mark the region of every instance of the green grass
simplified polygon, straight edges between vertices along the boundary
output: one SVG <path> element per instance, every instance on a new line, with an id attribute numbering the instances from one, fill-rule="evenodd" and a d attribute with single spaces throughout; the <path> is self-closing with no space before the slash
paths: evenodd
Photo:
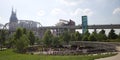
<path id="1" fill-rule="evenodd" d="M 60 56 L 46 55 L 33 55 L 23 54 L 19 54 L 14 52 L 10 49 L 4 51 L 0 51 L 0 60 L 93 60 L 97 58 L 106 57 L 114 55 L 115 54 L 109 55 L 104 55 L 90 56 L 79 55 L 77 56 Z"/>

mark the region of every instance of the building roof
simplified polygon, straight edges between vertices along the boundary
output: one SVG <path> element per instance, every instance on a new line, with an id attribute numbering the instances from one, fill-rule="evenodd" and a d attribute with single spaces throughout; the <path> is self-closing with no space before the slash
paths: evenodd
<path id="1" fill-rule="evenodd" d="M 17 12 L 13 11 L 13 7 L 12 10 L 10 18 L 10 22 L 14 22 L 18 21 L 16 14 L 16 13 Z"/>

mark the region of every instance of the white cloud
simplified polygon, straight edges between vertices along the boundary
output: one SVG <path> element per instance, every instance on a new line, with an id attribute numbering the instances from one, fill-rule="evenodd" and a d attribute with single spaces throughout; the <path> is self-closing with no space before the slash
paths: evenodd
<path id="1" fill-rule="evenodd" d="M 120 8 L 116 8 L 115 10 L 114 8 L 113 14 L 120 14 Z"/>
<path id="2" fill-rule="evenodd" d="M 94 13 L 90 10 L 92 9 L 84 9 L 83 12 L 84 15 L 86 15 L 90 16 Z"/>
<path id="3" fill-rule="evenodd" d="M 6 19 L 0 16 L 0 24 L 4 24 L 9 22 L 8 19 Z"/>
<path id="4" fill-rule="evenodd" d="M 51 12 L 52 16 L 53 15 L 65 14 L 65 13 L 62 9 L 58 8 L 54 8 Z"/>
<path id="5" fill-rule="evenodd" d="M 44 16 L 45 15 L 45 11 L 44 10 L 40 10 L 37 14 L 39 15 L 37 16 Z"/>
<path id="6" fill-rule="evenodd" d="M 59 0 L 60 2 L 61 3 L 69 6 L 73 6 L 81 3 L 85 0 Z"/>
<path id="7" fill-rule="evenodd" d="M 1 21 L 1 16 L 0 19 Z"/>
<path id="8" fill-rule="evenodd" d="M 83 9 L 77 8 L 75 11 L 70 13 L 70 15 L 75 16 L 79 15 L 83 15 L 92 16 L 93 13 L 92 10 L 87 8 L 88 9 Z"/>

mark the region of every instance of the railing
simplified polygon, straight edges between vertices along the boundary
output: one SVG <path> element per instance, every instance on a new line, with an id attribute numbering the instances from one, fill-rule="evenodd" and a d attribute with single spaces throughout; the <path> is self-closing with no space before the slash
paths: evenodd
<path id="1" fill-rule="evenodd" d="M 39 30 L 44 29 L 42 30 L 47 29 L 82 29 L 82 25 L 78 25 L 80 26 L 40 26 L 36 28 L 34 27 L 33 27 L 29 29 L 35 30 Z M 120 29 L 120 24 L 107 24 L 105 25 L 88 25 L 88 29 Z M 5 24 L 4 28 L 6 26 Z"/>
<path id="2" fill-rule="evenodd" d="M 113 29 L 111 28 L 116 29 L 120 29 L 120 24 L 110 24 L 106 25 L 88 25 L 88 29 Z M 69 29 L 82 29 L 82 26 L 80 25 L 78 26 L 51 26 L 43 27 L 39 27 L 39 29 L 66 29 L 64 28 Z"/>

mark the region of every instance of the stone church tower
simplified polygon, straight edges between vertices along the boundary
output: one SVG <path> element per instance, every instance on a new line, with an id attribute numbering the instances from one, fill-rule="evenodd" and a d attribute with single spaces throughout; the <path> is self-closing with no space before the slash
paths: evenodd
<path id="1" fill-rule="evenodd" d="M 16 15 L 16 11 L 14 12 L 12 7 L 12 10 L 10 18 L 10 22 L 17 22 L 18 20 Z"/>
<path id="2" fill-rule="evenodd" d="M 11 17 L 10 15 L 9 24 L 9 30 L 12 31 L 16 30 L 16 29 L 18 25 L 18 19 L 16 15 L 16 11 L 12 10 L 14 9 L 12 7 Z"/>

